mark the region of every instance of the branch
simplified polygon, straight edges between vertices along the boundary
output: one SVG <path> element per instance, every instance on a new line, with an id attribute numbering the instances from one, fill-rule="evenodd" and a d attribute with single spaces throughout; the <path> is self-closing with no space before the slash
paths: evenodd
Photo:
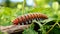
<path id="1" fill-rule="evenodd" d="M 23 31 L 23 30 L 28 28 L 30 26 L 28 25 L 12 25 L 8 26 L 0 26 L 0 31 L 10 33 L 20 32 Z"/>

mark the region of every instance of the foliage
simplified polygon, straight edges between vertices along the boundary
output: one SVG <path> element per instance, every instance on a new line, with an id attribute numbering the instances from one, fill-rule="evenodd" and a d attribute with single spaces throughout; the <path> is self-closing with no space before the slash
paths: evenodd
<path id="1" fill-rule="evenodd" d="M 20 6 L 21 8 L 20 9 L 17 7 L 18 8 L 0 7 L 0 25 L 2 25 L 2 26 L 8 26 L 8 25 L 12 25 L 12 20 L 15 19 L 17 16 L 23 15 L 28 13 L 35 13 L 35 12 L 38 12 L 38 13 L 43 13 L 43 14 L 46 14 L 48 16 L 48 19 L 42 21 L 36 21 L 36 20 L 33 20 L 32 24 L 31 24 L 31 27 L 27 29 L 24 30 L 23 34 L 38 34 L 39 33 L 34 30 L 34 26 L 35 26 L 34 23 L 37 23 L 39 26 L 41 28 L 38 30 L 41 31 L 42 34 L 60 34 L 60 7 L 59 7 L 60 6 L 59 3 L 55 1 L 55 2 L 53 2 L 51 3 L 52 5 L 51 6 L 49 5 L 50 0 L 49 1 L 47 0 L 46 1 L 45 0 L 44 1 L 43 0 L 40 2 L 37 0 L 37 6 L 35 8 L 32 8 L 32 7 L 25 7 L 25 6 L 21 7 L 21 5 Z M 25 5 L 25 2 L 22 4 Z M 40 24 L 43 23 L 43 24 Z M 54 1 L 54 0 L 53 0 Z M 47 1 L 48 1 L 48 2 Z"/>
<path id="2" fill-rule="evenodd" d="M 37 34 L 39 33 L 34 30 L 34 25 L 33 22 L 29 28 L 24 30 L 23 34 Z"/>

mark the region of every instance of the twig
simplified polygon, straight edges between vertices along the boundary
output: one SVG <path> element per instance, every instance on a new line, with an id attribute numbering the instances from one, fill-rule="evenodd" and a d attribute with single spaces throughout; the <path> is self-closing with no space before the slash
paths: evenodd
<path id="1" fill-rule="evenodd" d="M 60 29 L 60 24 L 58 22 L 57 24 L 59 27 Z"/>
<path id="2" fill-rule="evenodd" d="M 57 20 L 56 23 L 48 30 L 46 34 L 48 34 L 54 27 L 58 22 Z"/>
<path id="3" fill-rule="evenodd" d="M 0 26 L 1 29 L 0 30 L 1 32 L 5 32 L 10 33 L 19 32 L 23 31 L 23 30 L 28 28 L 30 26 L 28 25 L 15 25 L 11 26 L 12 25 L 8 26 L 4 27 L 6 26 Z"/>

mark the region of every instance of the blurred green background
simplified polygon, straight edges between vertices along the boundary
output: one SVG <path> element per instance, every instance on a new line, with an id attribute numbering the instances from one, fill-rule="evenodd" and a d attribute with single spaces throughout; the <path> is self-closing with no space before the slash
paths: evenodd
<path id="1" fill-rule="evenodd" d="M 55 18 L 57 21 L 57 18 L 60 23 L 60 0 L 0 0 L 0 26 L 5 26 L 12 25 L 12 21 L 17 17 L 25 14 L 32 13 L 36 13 L 36 12 L 45 14 L 49 17 L 47 18 Z M 60 33 L 52 33 L 55 34 L 60 34 Z M 54 30 L 53 29 L 53 31 L 54 31 Z"/>
<path id="2" fill-rule="evenodd" d="M 13 24 L 11 23 L 12 21 L 13 20 L 17 17 L 24 14 L 31 13 L 38 12 L 42 13 L 47 14 L 48 17 L 54 16 L 52 15 L 54 11 L 54 13 L 57 11 L 59 11 L 60 14 L 60 0 L 0 0 L 0 25 L 4 25 L 4 26 Z"/>

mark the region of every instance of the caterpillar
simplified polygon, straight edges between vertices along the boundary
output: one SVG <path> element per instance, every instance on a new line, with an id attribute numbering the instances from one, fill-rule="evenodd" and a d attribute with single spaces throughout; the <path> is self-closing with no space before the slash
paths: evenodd
<path id="1" fill-rule="evenodd" d="M 45 19 L 49 18 L 45 15 L 40 13 L 29 13 L 31 14 L 27 14 L 17 17 L 14 21 L 13 19 L 13 24 L 16 25 L 20 24 L 21 25 L 31 24 L 32 20 L 38 20 Z"/>

